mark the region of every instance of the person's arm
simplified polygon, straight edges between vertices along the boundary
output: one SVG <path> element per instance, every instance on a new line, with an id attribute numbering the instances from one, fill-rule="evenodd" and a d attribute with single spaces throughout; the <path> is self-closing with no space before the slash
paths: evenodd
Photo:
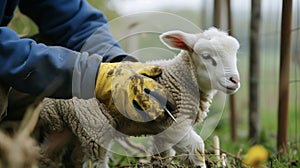
<path id="1" fill-rule="evenodd" d="M 101 59 L 100 55 L 96 55 L 89 56 L 88 53 L 80 53 L 61 47 L 55 47 L 57 46 L 50 47 L 43 44 L 38 44 L 34 41 L 30 39 L 20 39 L 16 33 L 7 27 L 0 27 L 0 81 L 3 82 L 19 91 L 36 95 L 42 94 L 44 96 L 58 98 L 71 98 L 73 95 L 81 98 L 89 98 L 94 96 L 94 92 L 96 77 Z"/>
<path id="2" fill-rule="evenodd" d="M 20 39 L 16 33 L 7 28 L 1 28 L 1 54 L 1 64 L 6 64 L 6 66 L 0 68 L 0 80 L 12 86 L 19 91 L 37 95 L 43 92 L 47 97 L 68 98 L 75 96 L 82 98 L 88 98 L 93 96 L 96 76 L 100 62 L 98 56 L 90 57 L 89 55 L 96 53 L 104 57 L 102 61 L 110 61 L 116 56 L 125 54 L 116 41 L 113 39 L 108 30 L 107 21 L 102 13 L 90 6 L 86 1 L 76 0 L 71 1 L 67 0 L 21 0 L 19 6 L 21 11 L 32 19 L 38 25 L 41 36 L 63 47 L 51 47 L 39 44 L 29 39 Z M 83 45 L 88 47 L 81 49 Z M 80 51 L 81 53 L 72 51 L 70 50 Z M 93 40 L 96 36 L 97 40 Z"/>
<path id="3" fill-rule="evenodd" d="M 115 59 L 116 56 L 122 55 L 126 55 L 118 43 L 114 39 L 109 31 L 107 20 L 102 12 L 94 8 L 84 0 L 21 0 L 19 5 L 21 12 L 28 16 L 38 25 L 41 36 L 47 40 L 53 41 L 58 45 L 74 50 L 82 52 L 87 52 L 94 55 L 96 53 L 103 56 L 103 61 L 109 61 Z"/>

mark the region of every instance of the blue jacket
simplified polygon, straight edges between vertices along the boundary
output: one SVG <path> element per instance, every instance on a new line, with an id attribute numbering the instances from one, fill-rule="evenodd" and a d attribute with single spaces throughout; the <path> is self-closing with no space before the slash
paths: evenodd
<path id="1" fill-rule="evenodd" d="M 68 98 L 75 96 L 82 98 L 89 98 L 94 96 L 95 82 L 99 65 L 101 61 L 109 61 L 113 59 L 117 56 L 126 54 L 109 33 L 107 21 L 103 13 L 95 9 L 84 0 L 0 0 L 0 82 L 4 83 L 20 91 L 32 94 L 58 98 Z M 20 39 L 18 35 L 12 30 L 6 27 L 12 18 L 16 6 L 19 6 L 20 11 L 32 19 L 39 28 L 39 32 L 42 36 L 50 41 L 54 41 L 60 46 L 47 46 L 43 44 L 37 43 L 31 39 Z"/>

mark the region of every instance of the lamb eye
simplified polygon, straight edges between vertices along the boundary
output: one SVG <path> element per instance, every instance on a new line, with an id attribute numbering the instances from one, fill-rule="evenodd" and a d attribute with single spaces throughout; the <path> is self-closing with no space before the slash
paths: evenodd
<path id="1" fill-rule="evenodd" d="M 204 53 L 200 55 L 205 59 L 207 59 L 211 58 L 210 54 L 208 53 Z"/>
<path id="2" fill-rule="evenodd" d="M 212 63 L 213 66 L 216 66 L 217 64 L 216 60 L 214 58 L 213 59 L 209 53 L 204 53 L 200 55 L 202 56 L 202 57 L 207 60 L 210 59 Z"/>

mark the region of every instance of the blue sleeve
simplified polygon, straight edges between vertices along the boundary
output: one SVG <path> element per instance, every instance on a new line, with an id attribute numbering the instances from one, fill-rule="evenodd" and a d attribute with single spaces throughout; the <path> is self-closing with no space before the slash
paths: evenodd
<path id="1" fill-rule="evenodd" d="M 58 47 L 54 46 L 50 47 L 43 44 L 38 44 L 34 41 L 30 39 L 20 39 L 16 33 L 7 27 L 0 27 L 0 81 L 5 83 L 20 91 L 32 94 L 58 98 L 68 98 L 75 96 L 82 98 L 88 98 L 93 97 L 95 85 L 96 76 L 101 59 L 100 55 L 93 55 L 89 56 L 89 54 L 85 52 L 81 53 L 70 50 L 63 47 Z"/>
<path id="2" fill-rule="evenodd" d="M 114 56 L 126 54 L 112 36 L 109 31 L 108 23 L 103 13 L 89 5 L 85 0 L 21 0 L 19 5 L 21 12 L 28 16 L 38 25 L 40 33 L 42 36 L 50 41 L 54 41 L 59 45 L 74 50 L 83 52 L 85 51 L 91 54 L 97 53 L 103 57 L 103 61 L 110 61 Z"/>

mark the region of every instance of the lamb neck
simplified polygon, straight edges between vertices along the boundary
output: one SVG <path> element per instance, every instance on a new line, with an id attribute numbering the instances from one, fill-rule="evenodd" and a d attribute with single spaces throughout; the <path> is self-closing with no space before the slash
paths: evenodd
<path id="1" fill-rule="evenodd" d="M 163 67 L 163 72 L 161 76 L 157 80 L 160 84 L 164 86 L 171 94 L 175 101 L 176 105 L 176 110 L 174 113 L 175 118 L 176 116 L 177 121 L 189 119 L 193 121 L 200 111 L 199 107 L 200 97 L 199 87 L 198 86 L 193 65 L 189 57 L 188 53 L 183 51 L 177 56 L 171 60 L 167 60 L 157 63 Z"/>

